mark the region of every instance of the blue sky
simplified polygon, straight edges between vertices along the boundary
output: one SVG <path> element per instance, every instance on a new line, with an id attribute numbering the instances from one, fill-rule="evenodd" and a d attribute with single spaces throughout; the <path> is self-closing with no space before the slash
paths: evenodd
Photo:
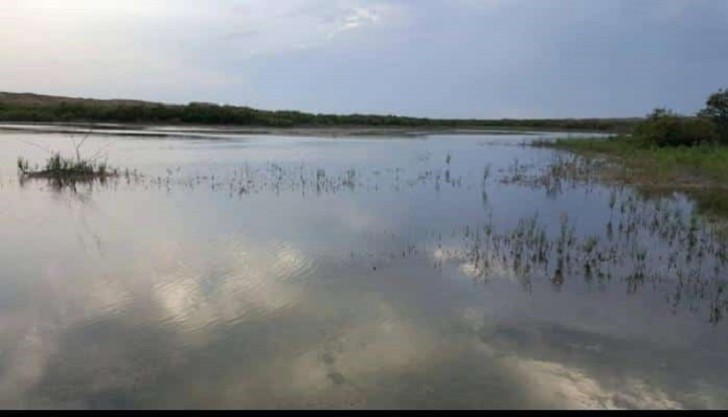
<path id="1" fill-rule="evenodd" d="M 710 93 L 728 85 L 728 0 L 249 0 L 3 0 L 0 7 L 3 23 L 0 33 L 0 91 L 32 92 L 102 98 L 134 98 L 170 102 L 204 101 L 266 108 L 338 113 L 388 113 L 436 117 L 602 117 L 646 115 L 653 107 L 668 107 L 687 114 L 699 110 Z"/>

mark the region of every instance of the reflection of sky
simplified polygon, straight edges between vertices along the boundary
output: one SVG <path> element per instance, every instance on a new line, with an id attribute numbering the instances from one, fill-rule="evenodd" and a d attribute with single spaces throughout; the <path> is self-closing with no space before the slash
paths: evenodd
<path id="1" fill-rule="evenodd" d="M 496 279 L 481 287 L 467 278 L 468 262 L 455 256 L 444 259 L 456 268 L 434 269 L 435 233 L 442 233 L 448 246 L 456 241 L 447 232 L 486 220 L 478 187 L 444 187 L 438 195 L 429 184 L 399 191 L 346 191 L 320 196 L 268 192 L 233 198 L 202 186 L 186 192 L 181 186 L 168 193 L 152 187 L 100 188 L 83 200 L 66 193 L 56 194 L 33 182 L 22 188 L 7 180 L 0 191 L 5 213 L 0 219 L 0 284 L 5 295 L 0 297 L 0 403 L 10 407 L 68 406 L 73 407 L 143 406 L 182 407 L 386 407 L 409 406 L 436 407 L 725 407 L 723 361 L 726 333 L 691 314 L 670 315 L 659 293 L 646 292 L 628 298 L 619 282 L 601 291 L 570 281 L 558 293 L 546 282 L 534 282 L 530 294 L 512 279 Z M 316 151 L 318 164 L 328 167 L 365 166 L 385 152 L 407 172 L 443 167 L 445 154 L 452 151 L 452 171 L 478 185 L 484 163 L 507 166 L 513 156 L 531 152 L 517 147 L 468 146 L 476 140 L 448 138 L 395 144 L 396 153 L 382 142 L 373 142 L 367 154 L 359 154 L 360 141 L 336 147 L 330 141 Z M 550 200 L 542 192 L 491 183 L 490 199 L 498 226 L 504 229 L 538 209 L 544 220 L 552 219 L 564 208 L 602 208 L 607 197 L 602 190 L 588 198 L 578 190 Z M 123 139 L 114 144 L 133 165 L 152 166 L 157 154 L 166 164 L 187 167 L 191 152 L 205 144 Z M 212 143 L 204 158 L 224 155 L 225 165 L 237 160 L 272 160 L 297 151 L 272 147 L 215 150 Z M 27 148 L 3 143 L 2 162 Z M 514 277 L 505 263 L 496 275 L 501 278 Z M 409 243 L 422 252 L 401 258 Z M 305 139 L 300 154 L 315 140 Z"/>

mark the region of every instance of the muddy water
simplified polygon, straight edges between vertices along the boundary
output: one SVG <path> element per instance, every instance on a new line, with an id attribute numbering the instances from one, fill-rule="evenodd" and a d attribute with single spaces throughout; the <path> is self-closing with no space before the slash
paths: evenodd
<path id="1" fill-rule="evenodd" d="M 14 167 L 18 155 L 40 164 L 52 149 L 71 154 L 69 133 L 7 131 L 0 134 L 0 407 L 13 408 L 728 408 L 728 354 L 726 245 L 678 194 L 645 200 L 637 191 L 563 177 L 573 161 L 554 151 L 519 146 L 521 142 L 542 136 L 494 135 L 346 138 L 214 135 L 181 138 L 90 136 L 81 150 L 131 172 L 105 182 L 62 187 L 41 180 L 19 181 Z"/>

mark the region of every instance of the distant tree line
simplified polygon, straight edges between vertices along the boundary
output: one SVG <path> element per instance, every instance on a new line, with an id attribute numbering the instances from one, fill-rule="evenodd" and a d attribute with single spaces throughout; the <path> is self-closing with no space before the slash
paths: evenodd
<path id="1" fill-rule="evenodd" d="M 173 105 L 150 103 L 112 104 L 101 101 L 84 101 L 80 100 L 54 101 L 43 103 L 22 103 L 0 100 L 0 121 L 25 122 L 98 122 L 121 123 L 159 123 L 277 127 L 344 127 L 348 126 L 375 127 L 492 128 L 507 127 L 541 129 L 585 130 L 610 132 L 619 131 L 629 131 L 636 122 L 630 119 L 502 119 L 492 120 L 470 119 L 436 119 L 381 115 L 356 114 L 344 115 L 306 113 L 297 111 L 268 111 L 245 107 L 192 102 L 186 105 Z"/>

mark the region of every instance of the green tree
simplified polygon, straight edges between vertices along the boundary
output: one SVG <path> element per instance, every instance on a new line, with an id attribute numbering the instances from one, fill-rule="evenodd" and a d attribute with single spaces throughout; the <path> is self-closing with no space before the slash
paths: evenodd
<path id="1" fill-rule="evenodd" d="M 699 117 L 685 117 L 675 113 L 667 109 L 655 109 L 652 113 L 647 116 L 645 121 L 639 124 L 635 130 L 635 136 L 643 141 L 643 145 L 660 147 L 669 146 L 694 146 L 703 143 L 715 143 L 718 139 L 714 124 L 710 119 Z"/>
<path id="2" fill-rule="evenodd" d="M 715 124 L 721 138 L 721 142 L 724 144 L 728 144 L 728 89 L 721 89 L 709 97 L 706 103 L 706 107 L 699 114 L 699 116 L 709 119 Z"/>

